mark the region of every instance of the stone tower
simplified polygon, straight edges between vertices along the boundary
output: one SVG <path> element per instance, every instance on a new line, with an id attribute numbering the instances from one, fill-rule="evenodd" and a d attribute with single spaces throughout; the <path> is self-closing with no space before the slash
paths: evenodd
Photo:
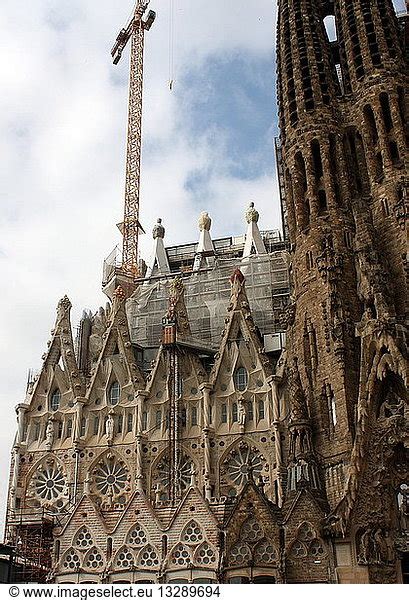
<path id="1" fill-rule="evenodd" d="M 373 539 L 377 522 L 385 539 L 396 532 L 396 496 L 400 485 L 407 483 L 408 472 L 403 421 L 406 394 L 405 339 L 406 265 L 405 202 L 407 190 L 405 119 L 405 67 L 404 50 L 397 18 L 391 0 L 280 0 L 279 5 L 278 38 L 278 86 L 282 165 L 292 260 L 293 307 L 288 313 L 288 356 L 298 357 L 298 368 L 313 425 L 315 449 L 321 457 L 327 498 L 334 510 L 332 532 L 350 535 L 358 564 L 370 565 L 369 580 L 395 577 L 391 562 L 375 556 Z M 337 39 L 330 43 L 324 20 L 334 16 Z M 386 450 L 379 441 L 392 429 L 396 434 Z M 376 474 L 383 473 L 369 492 L 363 488 Z M 394 460 L 393 475 L 384 476 Z M 390 402 L 400 408 L 390 410 L 385 408 Z M 353 557 L 344 564 L 353 565 Z M 373 514 L 368 514 L 371 501 Z"/>

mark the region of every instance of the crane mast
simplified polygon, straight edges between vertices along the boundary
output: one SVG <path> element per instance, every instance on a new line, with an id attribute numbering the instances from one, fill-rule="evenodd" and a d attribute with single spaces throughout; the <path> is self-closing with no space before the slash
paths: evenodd
<path id="1" fill-rule="evenodd" d="M 137 0 L 133 16 L 127 26 L 121 30 L 111 51 L 114 64 L 118 64 L 127 43 L 131 38 L 129 98 L 127 140 L 126 163 L 125 196 L 123 221 L 119 226 L 122 236 L 122 261 L 121 270 L 124 275 L 134 278 L 139 276 L 138 263 L 138 234 L 143 231 L 139 221 L 140 185 L 141 152 L 142 130 L 143 76 L 144 54 L 144 37 L 145 31 L 150 29 L 155 19 L 156 15 L 154 11 L 149 11 L 146 19 L 143 18 L 150 1 Z"/>

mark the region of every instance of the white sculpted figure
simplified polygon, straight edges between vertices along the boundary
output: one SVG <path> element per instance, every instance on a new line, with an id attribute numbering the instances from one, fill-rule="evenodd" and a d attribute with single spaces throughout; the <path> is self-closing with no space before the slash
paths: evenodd
<path id="1" fill-rule="evenodd" d="M 112 408 L 108 415 L 105 424 L 105 430 L 107 438 L 108 444 L 111 444 L 113 440 L 114 434 L 114 420 L 113 416 L 114 410 L 113 412 Z"/>
<path id="2" fill-rule="evenodd" d="M 239 398 L 238 403 L 238 421 L 239 425 L 243 427 L 245 426 L 246 418 L 246 409 L 244 403 L 243 398 Z"/>
<path id="3" fill-rule="evenodd" d="M 47 450 L 51 450 L 53 444 L 54 438 L 54 423 L 52 418 L 51 418 L 47 420 L 46 433 L 46 446 Z"/>

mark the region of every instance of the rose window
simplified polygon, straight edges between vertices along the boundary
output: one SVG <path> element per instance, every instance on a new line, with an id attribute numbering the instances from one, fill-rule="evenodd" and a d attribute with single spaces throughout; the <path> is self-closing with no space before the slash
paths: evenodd
<path id="1" fill-rule="evenodd" d="M 172 554 L 172 558 L 171 559 L 174 564 L 180 565 L 180 566 L 189 564 L 191 562 L 190 558 L 190 553 L 187 547 L 182 544 L 178 544 L 178 545 L 174 550 Z"/>
<path id="2" fill-rule="evenodd" d="M 182 538 L 184 542 L 191 544 L 195 544 L 200 543 L 203 539 L 203 535 L 200 527 L 195 521 L 191 521 L 188 525 L 185 530 Z"/>
<path id="3" fill-rule="evenodd" d="M 197 564 L 208 565 L 215 562 L 216 556 L 214 550 L 207 543 L 203 543 L 197 552 L 196 557 Z"/>
<path id="4" fill-rule="evenodd" d="M 252 518 L 246 520 L 242 526 L 241 531 L 241 535 L 247 542 L 251 543 L 255 542 L 263 537 L 263 531 L 260 525 L 253 516 Z"/>
<path id="5" fill-rule="evenodd" d="M 49 461 L 45 464 L 41 465 L 38 469 L 31 482 L 30 487 L 31 495 L 37 496 L 43 504 L 55 504 L 60 507 L 64 506 L 62 497 L 65 496 L 67 492 L 65 478 L 59 466 L 53 461 Z"/>
<path id="6" fill-rule="evenodd" d="M 63 563 L 64 569 L 68 571 L 78 571 L 80 567 L 80 559 L 77 553 L 72 549 L 70 549 L 66 554 Z"/>
<path id="7" fill-rule="evenodd" d="M 124 569 L 128 569 L 132 567 L 134 563 L 133 555 L 131 551 L 127 548 L 125 547 L 117 554 L 116 563 L 117 567 L 120 568 Z"/>
<path id="8" fill-rule="evenodd" d="M 99 569 L 103 567 L 103 558 L 102 554 L 98 549 L 94 547 L 89 552 L 86 557 L 85 566 L 91 569 L 95 570 Z"/>
<path id="9" fill-rule="evenodd" d="M 266 539 L 257 545 L 254 551 L 254 562 L 257 564 L 270 564 L 276 560 L 276 553 L 274 548 Z"/>
<path id="10" fill-rule="evenodd" d="M 128 536 L 128 543 L 132 546 L 137 547 L 142 546 L 147 543 L 147 537 L 144 530 L 138 522 L 130 532 Z"/>
<path id="11" fill-rule="evenodd" d="M 233 451 L 227 461 L 226 466 L 228 475 L 232 482 L 239 486 L 243 484 L 247 481 L 250 471 L 252 471 L 253 477 L 256 480 L 263 468 L 263 461 L 262 457 L 258 451 L 250 448 L 246 445 L 243 445 Z"/>
<path id="12" fill-rule="evenodd" d="M 139 562 L 141 566 L 146 567 L 157 567 L 159 564 L 159 560 L 158 555 L 156 551 L 152 546 L 149 545 L 141 551 L 139 558 Z"/>
<path id="13" fill-rule="evenodd" d="M 234 545 L 230 551 L 231 561 L 232 564 L 239 565 L 247 564 L 251 559 L 251 555 L 250 548 L 245 543 L 239 543 Z"/>
<path id="14" fill-rule="evenodd" d="M 177 492 L 180 493 L 186 490 L 189 486 L 191 481 L 192 461 L 188 456 L 182 455 L 179 459 L 177 468 L 175 470 L 178 476 L 177 485 Z M 169 496 L 169 487 L 171 470 L 168 457 L 164 457 L 157 466 L 157 479 L 165 495 Z"/>
<path id="15" fill-rule="evenodd" d="M 92 546 L 92 538 L 91 534 L 87 528 L 86 527 L 82 527 L 78 533 L 76 537 L 75 544 L 78 547 L 82 549 L 87 549 Z"/>
<path id="16" fill-rule="evenodd" d="M 104 496 L 108 496 L 112 498 L 116 497 L 120 503 L 125 503 L 125 496 L 121 496 L 127 490 L 128 476 L 128 471 L 123 462 L 111 455 L 104 458 L 95 468 L 93 472 L 93 476 L 96 488 L 98 493 Z"/>

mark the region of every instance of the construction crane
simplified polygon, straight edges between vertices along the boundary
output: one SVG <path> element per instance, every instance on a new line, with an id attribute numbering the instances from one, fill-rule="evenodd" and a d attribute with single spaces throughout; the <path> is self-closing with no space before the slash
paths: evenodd
<path id="1" fill-rule="evenodd" d="M 123 237 L 122 250 L 122 263 L 121 270 L 123 274 L 134 278 L 139 276 L 138 261 L 138 235 L 144 232 L 139 221 L 140 184 L 141 147 L 143 84 L 144 44 L 144 33 L 151 28 L 156 16 L 155 12 L 150 9 L 145 20 L 144 16 L 150 1 L 137 0 L 133 15 L 126 27 L 119 32 L 111 52 L 114 65 L 118 64 L 127 43 L 131 38 L 129 98 L 126 167 L 125 197 L 123 222 L 118 225 Z"/>

